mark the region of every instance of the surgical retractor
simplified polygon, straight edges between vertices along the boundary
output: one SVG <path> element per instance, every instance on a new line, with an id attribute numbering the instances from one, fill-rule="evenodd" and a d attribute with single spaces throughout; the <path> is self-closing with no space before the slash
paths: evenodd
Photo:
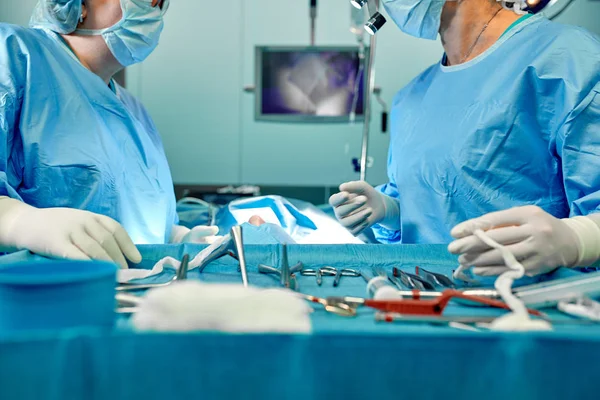
<path id="1" fill-rule="evenodd" d="M 238 261 L 239 261 L 242 280 L 244 287 L 248 287 L 249 286 L 245 254 L 243 244 L 242 229 L 240 225 L 234 226 L 231 230 L 231 235 L 235 249 Z"/>
<path id="2" fill-rule="evenodd" d="M 242 281 L 245 287 L 249 286 L 247 271 L 247 267 L 243 245 L 242 228 L 241 226 L 234 226 L 231 230 L 228 238 L 224 238 L 221 244 L 205 257 L 199 265 L 199 271 L 201 274 L 208 264 L 224 256 L 229 255 L 238 260 L 242 277 Z"/>
<path id="3" fill-rule="evenodd" d="M 303 269 L 303 264 L 300 262 L 290 268 L 287 249 L 287 244 L 281 244 L 280 269 L 262 264 L 259 264 L 258 269 L 260 273 L 278 275 L 280 278 L 280 282 L 282 286 L 293 290 L 297 290 L 297 283 L 295 273 Z"/>

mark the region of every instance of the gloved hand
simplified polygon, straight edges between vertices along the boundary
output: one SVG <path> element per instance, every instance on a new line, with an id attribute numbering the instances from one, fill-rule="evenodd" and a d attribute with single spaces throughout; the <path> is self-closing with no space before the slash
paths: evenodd
<path id="1" fill-rule="evenodd" d="M 478 229 L 485 231 L 490 238 L 507 248 L 524 267 L 527 275 L 532 276 L 548 272 L 562 266 L 569 267 L 576 265 L 580 259 L 581 243 L 577 233 L 570 225 L 571 221 L 557 219 L 540 208 L 535 206 L 525 206 L 487 214 L 481 217 L 464 222 L 458 225 L 451 231 L 451 235 L 457 239 L 448 246 L 448 250 L 454 254 L 460 254 L 459 263 L 468 267 L 473 266 L 473 273 L 483 276 L 492 276 L 499 275 L 507 270 L 499 250 L 491 249 L 472 233 Z"/>
<path id="2" fill-rule="evenodd" d="M 340 223 L 354 235 L 358 235 L 366 229 L 371 227 L 376 224 L 380 224 L 386 228 L 393 230 L 400 230 L 400 212 L 398 203 L 390 197 L 381 193 L 364 181 L 355 181 L 342 184 L 339 188 L 341 192 L 330 196 L 329 203 L 334 209 L 335 214 Z"/>
<path id="3" fill-rule="evenodd" d="M 2 198 L 0 202 L 0 242 L 5 249 L 21 250 L 26 249 L 38 254 L 49 257 L 83 260 L 101 260 L 117 263 L 123 268 L 127 268 L 126 258 L 135 263 L 141 262 L 142 258 L 138 250 L 123 227 L 114 220 L 108 217 L 77 209 L 59 208 L 37 209 L 14 199 Z"/>
<path id="4" fill-rule="evenodd" d="M 218 226 L 206 226 L 200 225 L 191 229 L 181 226 L 174 226 L 172 231 L 170 243 L 183 243 L 206 244 L 211 244 L 221 236 L 216 236 L 219 230 Z"/>

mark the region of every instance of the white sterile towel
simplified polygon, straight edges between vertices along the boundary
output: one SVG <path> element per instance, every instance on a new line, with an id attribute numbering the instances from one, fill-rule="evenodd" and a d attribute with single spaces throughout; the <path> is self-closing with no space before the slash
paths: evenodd
<path id="1" fill-rule="evenodd" d="M 208 284 L 195 281 L 183 281 L 148 291 L 142 299 L 137 312 L 131 317 L 132 324 L 138 330 L 181 332 L 198 331 L 218 331 L 232 333 L 311 333 L 310 313 L 312 309 L 305 301 L 292 291 L 280 289 L 262 289 L 233 284 Z"/>
<path id="2" fill-rule="evenodd" d="M 157 262 L 154 266 L 152 270 L 138 269 L 123 269 L 118 271 L 117 278 L 118 283 L 127 283 L 136 279 L 142 279 L 161 274 L 165 268 L 170 268 L 177 271 L 182 262 L 172 257 L 165 257 Z M 225 236 L 217 238 L 217 240 L 197 254 L 188 264 L 188 270 L 198 267 L 206 258 L 208 256 L 225 241 L 230 240 L 230 235 L 225 235 Z"/>

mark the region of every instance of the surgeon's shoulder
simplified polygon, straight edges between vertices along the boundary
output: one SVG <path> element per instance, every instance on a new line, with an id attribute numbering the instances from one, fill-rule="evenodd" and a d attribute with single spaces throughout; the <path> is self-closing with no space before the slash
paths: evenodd
<path id="1" fill-rule="evenodd" d="M 551 48 L 553 48 L 555 53 L 561 53 L 573 57 L 582 57 L 583 61 L 587 60 L 596 62 L 600 60 L 600 37 L 584 28 L 578 26 L 563 24 L 552 21 L 548 21 L 539 28 L 537 38 L 545 37 L 548 42 L 551 43 Z"/>
<path id="2" fill-rule="evenodd" d="M 0 48 L 9 49 L 13 51 L 22 51 L 24 52 L 34 47 L 37 47 L 42 39 L 46 37 L 40 30 L 36 29 L 26 28 L 21 26 L 4 23 L 0 23 Z"/>
<path id="3" fill-rule="evenodd" d="M 19 37 L 27 34 L 28 29 L 20 26 L 6 23 L 0 23 L 0 39 L 5 40 L 11 37 L 19 38 Z"/>
<path id="4" fill-rule="evenodd" d="M 33 29 L 4 23 L 0 23 L 0 62 L 11 70 L 14 75 L 19 69 L 22 73 L 27 68 L 28 64 L 41 62 L 37 56 L 46 52 L 49 47 L 48 46 L 52 40 L 47 33 L 39 29 Z"/>
<path id="5" fill-rule="evenodd" d="M 41 44 L 40 33 L 35 30 L 4 23 L 0 23 L 0 65 L 4 68 L 0 73 L 0 79 L 4 84 L 5 87 L 16 86 L 24 86 L 27 79 L 27 72 L 32 64 L 36 62 L 32 60 L 32 55 L 39 53 Z"/>
<path id="6" fill-rule="evenodd" d="M 422 89 L 428 87 L 435 73 L 439 68 L 439 62 L 431 66 L 422 72 L 413 79 L 396 94 L 393 100 L 393 105 L 397 105 L 403 101 L 407 98 L 418 95 Z"/>

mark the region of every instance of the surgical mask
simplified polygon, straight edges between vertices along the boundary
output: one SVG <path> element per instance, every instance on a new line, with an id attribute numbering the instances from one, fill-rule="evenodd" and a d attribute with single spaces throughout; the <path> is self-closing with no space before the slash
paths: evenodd
<path id="1" fill-rule="evenodd" d="M 383 4 L 389 15 L 400 29 L 405 33 L 415 37 L 424 39 L 435 40 L 437 37 L 441 22 L 442 10 L 446 0 L 383 0 Z"/>
<path id="2" fill-rule="evenodd" d="M 164 26 L 163 17 L 169 5 L 169 0 L 164 1 L 162 7 L 152 5 L 152 0 L 120 0 L 122 11 L 122 18 L 118 23 L 108 28 L 96 30 L 86 29 L 76 29 L 75 34 L 90 36 L 101 35 L 113 55 L 120 64 L 125 67 L 141 62 L 147 58 L 158 45 L 160 35 Z"/>

